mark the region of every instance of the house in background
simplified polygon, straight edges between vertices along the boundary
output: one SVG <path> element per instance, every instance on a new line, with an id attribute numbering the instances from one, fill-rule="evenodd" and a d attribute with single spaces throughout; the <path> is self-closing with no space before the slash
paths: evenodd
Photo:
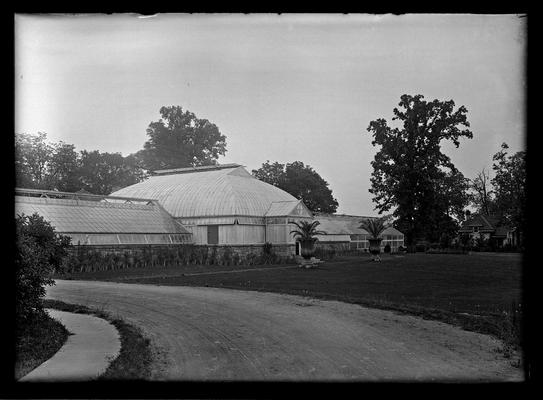
<path id="1" fill-rule="evenodd" d="M 495 247 L 500 248 L 506 245 L 515 246 L 519 246 L 519 239 L 516 233 L 516 229 L 511 227 L 504 223 L 498 215 L 493 215 L 473 214 L 462 224 L 459 230 L 459 236 L 466 235 L 474 241 L 481 239 L 489 242 L 490 245 Z"/>

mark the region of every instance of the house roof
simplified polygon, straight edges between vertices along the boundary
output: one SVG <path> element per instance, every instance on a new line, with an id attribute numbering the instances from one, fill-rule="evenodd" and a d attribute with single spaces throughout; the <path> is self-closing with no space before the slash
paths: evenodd
<path id="1" fill-rule="evenodd" d="M 367 231 L 360 227 L 362 220 L 369 218 L 375 218 L 373 217 L 358 216 L 348 215 L 325 214 L 315 215 L 315 219 L 321 222 L 317 229 L 324 231 L 328 234 L 334 235 L 369 234 Z M 383 235 L 402 235 L 402 233 L 393 227 L 387 227 L 383 233 Z"/>
<path id="2" fill-rule="evenodd" d="M 459 230 L 461 232 L 471 232 L 473 227 L 479 227 L 479 231 L 488 232 L 492 232 L 496 231 L 498 227 L 501 227 L 507 231 L 510 228 L 501 224 L 501 218 L 496 215 L 490 215 L 474 214 L 464 222 Z"/>
<path id="3" fill-rule="evenodd" d="M 274 202 L 299 202 L 296 198 L 288 193 L 276 187 L 255 178 L 243 167 L 237 164 L 228 164 L 220 166 L 216 166 L 189 168 L 161 171 L 156 171 L 154 175 L 144 181 L 117 191 L 111 195 L 130 197 L 142 197 L 156 199 L 174 218 L 180 218 L 226 216 L 253 216 L 264 217 Z"/>
<path id="4" fill-rule="evenodd" d="M 171 233 L 191 234 L 177 222 L 156 202 L 136 203 L 137 199 L 132 199 L 134 203 L 123 203 L 103 201 L 106 197 L 101 201 L 87 199 L 48 197 L 34 197 L 22 195 L 15 195 L 15 213 L 29 215 L 37 213 L 50 222 L 57 232 L 62 233 Z"/>

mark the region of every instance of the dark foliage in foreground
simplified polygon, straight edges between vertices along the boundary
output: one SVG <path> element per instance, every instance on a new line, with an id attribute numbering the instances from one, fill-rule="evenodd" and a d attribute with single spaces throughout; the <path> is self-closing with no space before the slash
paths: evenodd
<path id="1" fill-rule="evenodd" d="M 28 323 L 34 323 L 36 318 L 44 315 L 42 299 L 45 294 L 45 286 L 55 284 L 50 277 L 52 273 L 60 270 L 64 258 L 67 254 L 67 249 L 70 245 L 70 238 L 57 234 L 52 226 L 42 217 L 37 214 L 29 216 L 19 214 L 16 218 L 16 244 L 15 263 L 16 279 L 15 283 L 16 307 L 16 324 L 20 326 Z"/>

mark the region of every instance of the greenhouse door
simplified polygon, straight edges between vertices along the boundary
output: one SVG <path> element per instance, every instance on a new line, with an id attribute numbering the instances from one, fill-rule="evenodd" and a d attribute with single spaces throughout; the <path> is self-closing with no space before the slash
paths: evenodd
<path id="1" fill-rule="evenodd" d="M 298 240 L 296 243 L 295 255 L 299 256 L 300 254 L 301 256 L 301 244 Z"/>
<path id="2" fill-rule="evenodd" d="M 218 244 L 219 242 L 219 226 L 217 225 L 209 225 L 207 228 L 207 243 L 210 244 Z"/>

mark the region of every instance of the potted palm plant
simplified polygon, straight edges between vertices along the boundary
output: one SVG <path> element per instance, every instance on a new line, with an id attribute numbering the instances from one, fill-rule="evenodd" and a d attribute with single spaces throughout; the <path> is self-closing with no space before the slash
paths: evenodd
<path id="1" fill-rule="evenodd" d="M 315 243 L 318 239 L 314 236 L 321 234 L 326 234 L 326 232 L 320 231 L 316 229 L 320 222 L 316 221 L 311 222 L 309 221 L 300 221 L 298 222 L 293 222 L 293 224 L 297 226 L 297 229 L 293 230 L 290 232 L 301 244 L 301 254 L 304 259 L 310 259 L 314 255 L 315 251 Z"/>
<path id="2" fill-rule="evenodd" d="M 368 238 L 370 253 L 374 256 L 373 261 L 380 261 L 380 246 L 382 239 L 381 235 L 385 229 L 387 229 L 389 225 L 387 224 L 388 216 L 380 218 L 374 218 L 362 220 L 359 228 L 366 230 L 371 236 Z"/>

